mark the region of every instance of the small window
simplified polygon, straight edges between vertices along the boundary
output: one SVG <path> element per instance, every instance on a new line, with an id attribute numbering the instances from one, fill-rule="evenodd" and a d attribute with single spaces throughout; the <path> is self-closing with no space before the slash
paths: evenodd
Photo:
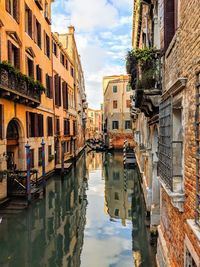
<path id="1" fill-rule="evenodd" d="M 27 74 L 28 76 L 33 78 L 34 80 L 34 65 L 33 60 L 27 57 Z"/>
<path id="2" fill-rule="evenodd" d="M 41 84 L 42 82 L 42 70 L 39 65 L 36 65 L 36 78 Z"/>
<path id="3" fill-rule="evenodd" d="M 130 92 L 131 90 L 130 84 L 127 84 L 126 88 L 126 92 Z"/>
<path id="4" fill-rule="evenodd" d="M 114 197 L 115 200 L 119 200 L 119 193 L 117 192 L 115 192 Z"/>
<path id="5" fill-rule="evenodd" d="M 65 63 L 65 58 L 63 54 L 61 52 L 60 55 L 60 61 L 63 66 Z"/>
<path id="6" fill-rule="evenodd" d="M 34 149 L 30 149 L 30 167 L 33 168 L 34 168 Z"/>
<path id="7" fill-rule="evenodd" d="M 33 33 L 32 28 L 32 12 L 30 8 L 26 5 L 25 6 L 25 30 L 28 35 L 32 38 L 32 31 Z"/>
<path id="8" fill-rule="evenodd" d="M 130 120 L 126 120 L 125 123 L 125 129 L 131 129 L 131 121 Z"/>
<path id="9" fill-rule="evenodd" d="M 115 209 L 114 215 L 117 217 L 119 217 L 119 209 Z"/>
<path id="10" fill-rule="evenodd" d="M 114 130 L 115 129 L 119 129 L 119 122 L 117 121 L 113 121 L 112 124 L 112 129 Z"/>
<path id="11" fill-rule="evenodd" d="M 126 99 L 126 108 L 130 108 L 130 107 L 131 102 L 129 98 L 127 101 Z"/>
<path id="12" fill-rule="evenodd" d="M 45 53 L 49 59 L 50 57 L 50 38 L 49 37 L 45 32 L 44 37 L 45 49 Z"/>
<path id="13" fill-rule="evenodd" d="M 57 116 L 56 118 L 56 129 L 55 130 L 57 135 L 61 134 L 60 133 L 60 120 Z"/>
<path id="14" fill-rule="evenodd" d="M 53 118 L 51 117 L 47 117 L 47 135 L 49 136 L 53 136 Z"/>
<path id="15" fill-rule="evenodd" d="M 39 148 L 38 149 L 38 166 L 42 166 L 42 147 L 41 147 Z"/>
<path id="16" fill-rule="evenodd" d="M 57 45 L 54 41 L 53 44 L 53 53 L 57 58 Z"/>
<path id="17" fill-rule="evenodd" d="M 66 64 L 65 64 L 67 71 L 68 69 L 68 60 L 66 58 Z"/>
<path id="18" fill-rule="evenodd" d="M 117 93 L 117 86 L 115 86 L 117 85 L 113 86 L 113 93 Z"/>
<path id="19" fill-rule="evenodd" d="M 70 72 L 72 77 L 74 77 L 74 71 L 73 67 L 70 67 Z"/>
<path id="20" fill-rule="evenodd" d="M 113 103 L 113 109 L 117 109 L 117 100 L 114 100 Z"/>
<path id="21" fill-rule="evenodd" d="M 67 136 L 70 134 L 70 123 L 69 119 L 64 119 L 64 135 Z"/>

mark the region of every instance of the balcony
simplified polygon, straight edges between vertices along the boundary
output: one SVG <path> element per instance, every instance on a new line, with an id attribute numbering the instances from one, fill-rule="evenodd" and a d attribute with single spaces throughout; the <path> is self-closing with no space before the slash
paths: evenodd
<path id="1" fill-rule="evenodd" d="M 161 73 L 161 67 L 160 52 L 154 49 L 150 49 L 144 48 L 146 49 L 137 49 L 132 51 L 128 53 L 127 58 L 127 71 L 130 76 L 130 83 L 133 90 L 135 90 L 135 108 L 139 108 L 142 113 L 143 111 L 146 117 L 151 117 L 158 113 L 159 109 L 159 105 L 161 97 L 162 92 Z"/>
<path id="2" fill-rule="evenodd" d="M 0 63 L 0 96 L 3 98 L 9 99 L 15 102 L 29 106 L 34 107 L 36 107 L 40 105 L 42 92 L 45 90 L 42 85 L 38 82 L 33 80 L 29 77 L 21 73 L 9 64 L 7 63 Z"/>
<path id="3" fill-rule="evenodd" d="M 43 7 L 42 0 L 35 0 L 36 5 L 37 5 L 40 10 L 43 10 Z"/>

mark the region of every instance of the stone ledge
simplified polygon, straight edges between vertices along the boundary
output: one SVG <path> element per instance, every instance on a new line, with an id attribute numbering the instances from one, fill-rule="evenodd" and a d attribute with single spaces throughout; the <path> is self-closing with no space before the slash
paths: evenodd
<path id="1" fill-rule="evenodd" d="M 196 224 L 194 219 L 188 219 L 187 222 L 188 225 L 191 229 L 197 239 L 197 240 L 200 244 L 200 229 L 198 225 Z"/>
<path id="2" fill-rule="evenodd" d="M 158 177 L 160 182 L 162 186 L 162 187 L 171 199 L 171 204 L 176 208 L 180 211 L 178 212 L 183 212 L 184 210 L 183 203 L 184 205 L 185 197 L 185 193 L 181 193 L 173 192 L 167 187 L 165 183 L 161 178 L 160 176 Z"/>

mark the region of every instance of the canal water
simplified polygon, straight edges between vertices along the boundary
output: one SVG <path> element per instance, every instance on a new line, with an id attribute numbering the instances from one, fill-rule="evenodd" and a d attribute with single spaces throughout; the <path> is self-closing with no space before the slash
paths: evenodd
<path id="1" fill-rule="evenodd" d="M 66 177 L 62 181 L 59 176 L 55 176 L 48 180 L 45 197 L 39 200 L 24 211 L 19 210 L 11 211 L 8 210 L 1 214 L 2 219 L 0 225 L 0 267 L 105 267 L 132 267 L 130 266 L 154 267 L 154 257 L 149 242 L 146 217 L 143 198 L 140 186 L 140 180 L 137 169 L 124 170 L 122 160 L 124 156 L 120 153 L 90 153 L 83 156 L 77 161 L 76 165 Z"/>

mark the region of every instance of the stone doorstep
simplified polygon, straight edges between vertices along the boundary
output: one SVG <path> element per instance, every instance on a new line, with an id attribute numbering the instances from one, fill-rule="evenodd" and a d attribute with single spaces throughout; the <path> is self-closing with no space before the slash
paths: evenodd
<path id="1" fill-rule="evenodd" d="M 159 175 L 158 177 L 162 187 L 171 199 L 171 204 L 176 208 L 180 211 L 178 212 L 183 212 L 184 210 L 184 204 L 183 206 L 185 199 L 185 193 L 179 193 L 173 192 L 167 187 L 165 183 L 161 178 Z"/>

